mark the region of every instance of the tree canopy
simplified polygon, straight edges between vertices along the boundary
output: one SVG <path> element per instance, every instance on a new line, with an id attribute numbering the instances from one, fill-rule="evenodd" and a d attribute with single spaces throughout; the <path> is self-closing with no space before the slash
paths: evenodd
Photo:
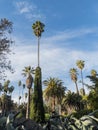
<path id="1" fill-rule="evenodd" d="M 6 71 L 7 70 L 11 70 L 9 71 L 13 72 L 13 69 L 12 68 L 10 59 L 8 57 L 9 54 L 11 54 L 11 46 L 13 42 L 11 38 L 10 37 L 10 33 L 12 33 L 12 29 L 13 23 L 5 18 L 3 19 L 1 19 L 0 22 L 0 79 L 4 79 L 6 76 L 5 70 Z"/>

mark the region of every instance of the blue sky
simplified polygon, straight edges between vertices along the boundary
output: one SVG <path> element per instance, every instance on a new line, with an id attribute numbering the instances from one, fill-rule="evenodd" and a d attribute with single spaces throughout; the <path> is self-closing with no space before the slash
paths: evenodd
<path id="1" fill-rule="evenodd" d="M 63 80 L 66 87 L 71 90 L 75 92 L 75 86 L 70 79 L 69 73 L 69 69 L 75 67 L 76 69 L 76 60 L 80 59 L 85 61 L 85 67 L 83 71 L 86 84 L 89 81 L 85 76 L 90 74 L 91 69 L 95 69 L 98 71 L 98 43 L 98 0 L 63 0 L 59 1 L 55 0 L 6 0 L 0 0 L 0 18 L 6 18 L 13 22 L 13 32 L 10 36 L 15 40 L 15 44 L 12 48 L 15 53 L 15 55 L 10 56 L 11 61 L 12 59 L 12 64 L 16 71 L 13 75 L 8 72 L 7 71 L 8 77 L 11 81 L 11 83 L 15 85 L 15 91 L 13 97 L 16 101 L 17 96 L 18 88 L 17 84 L 20 79 L 24 82 L 24 78 L 21 74 L 24 67 L 30 65 L 35 68 L 37 65 L 37 40 L 33 33 L 32 24 L 37 20 L 39 20 L 45 24 L 45 31 L 42 35 L 40 43 L 41 43 L 40 57 L 41 63 L 40 63 L 42 70 L 42 76 L 43 80 L 49 77 L 57 77 Z M 79 84 L 79 88 L 81 88 L 81 84 Z"/>

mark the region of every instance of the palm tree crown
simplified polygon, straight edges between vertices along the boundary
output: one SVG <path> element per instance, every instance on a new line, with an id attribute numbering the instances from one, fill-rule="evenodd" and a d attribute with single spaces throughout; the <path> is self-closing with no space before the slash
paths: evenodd
<path id="1" fill-rule="evenodd" d="M 86 61 L 81 60 L 77 60 L 76 64 L 78 67 L 78 68 L 82 70 L 84 68 L 85 64 L 83 63 Z"/>
<path id="2" fill-rule="evenodd" d="M 29 67 L 25 67 L 25 69 L 23 69 L 23 71 L 22 76 L 23 74 L 26 78 L 27 76 L 26 83 L 27 88 L 31 88 L 32 87 L 33 79 L 32 74 L 34 74 L 34 69 L 30 67 L 32 66 L 27 66 Z"/>
<path id="3" fill-rule="evenodd" d="M 97 71 L 93 69 L 91 71 L 91 76 L 96 77 L 97 75 Z"/>
<path id="4" fill-rule="evenodd" d="M 34 29 L 34 33 L 37 37 L 41 37 L 42 33 L 43 31 L 44 33 L 44 29 L 45 25 L 39 21 L 36 21 L 32 26 L 33 31 Z"/>

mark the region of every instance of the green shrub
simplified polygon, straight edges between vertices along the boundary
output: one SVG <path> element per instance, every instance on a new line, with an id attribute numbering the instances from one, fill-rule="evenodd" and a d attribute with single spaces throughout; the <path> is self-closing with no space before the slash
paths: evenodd
<path id="1" fill-rule="evenodd" d="M 72 115 L 78 119 L 85 115 L 87 115 L 93 111 L 91 110 L 80 110 L 82 111 L 74 112 L 70 115 Z"/>
<path id="2" fill-rule="evenodd" d="M 49 113 L 45 113 L 45 120 L 49 120 L 50 116 L 50 114 Z"/>

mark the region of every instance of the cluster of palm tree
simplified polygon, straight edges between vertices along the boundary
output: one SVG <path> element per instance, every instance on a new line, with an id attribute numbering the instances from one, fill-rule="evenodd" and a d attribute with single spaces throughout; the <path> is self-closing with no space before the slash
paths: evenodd
<path id="1" fill-rule="evenodd" d="M 76 87 L 77 94 L 79 94 L 79 90 L 77 82 L 78 80 L 78 76 L 79 74 L 77 68 L 71 68 L 70 71 L 70 75 L 73 82 L 75 83 Z M 77 67 L 80 69 L 81 77 L 81 81 L 82 85 L 83 95 L 85 95 L 84 83 L 83 78 L 83 72 L 82 71 L 85 65 L 83 60 L 77 60 L 76 63 Z"/>
<path id="2" fill-rule="evenodd" d="M 25 93 L 24 95 L 24 91 L 26 86 L 24 83 L 23 84 L 21 80 L 18 81 L 19 91 L 19 106 L 21 103 L 20 102 L 22 98 L 22 103 L 24 103 L 24 97 L 26 100 L 27 97 Z M 22 88 L 22 92 L 20 91 Z"/>
<path id="3" fill-rule="evenodd" d="M 0 91 L 1 95 L 0 98 L 0 102 L 1 106 L 0 107 L 2 111 L 2 114 L 5 114 L 11 109 L 12 105 L 12 92 L 14 91 L 14 87 L 12 84 L 10 87 L 10 80 L 7 80 L 3 83 L 5 84 L 1 84 L 0 82 Z"/>
<path id="4" fill-rule="evenodd" d="M 64 112 L 71 113 L 73 111 L 78 111 L 86 109 L 90 109 L 90 108 L 94 109 L 98 107 L 97 98 L 98 98 L 97 94 L 98 90 L 98 75 L 96 70 L 92 69 L 91 72 L 90 76 L 86 76 L 86 78 L 89 78 L 92 82 L 94 84 L 90 85 L 89 85 L 85 83 L 84 83 L 83 76 L 83 72 L 82 72 L 85 65 L 83 60 L 77 60 L 76 63 L 77 67 L 80 69 L 81 81 L 80 83 L 82 83 L 82 87 L 79 91 L 78 84 L 78 77 L 79 73 L 77 68 L 71 68 L 69 72 L 72 80 L 72 82 L 73 80 L 76 86 L 76 92 L 71 92 L 73 91 L 68 90 L 68 88 L 64 87 L 63 82 L 63 81 L 57 78 L 51 77 L 44 81 L 43 82 L 44 86 L 46 86 L 45 90 L 43 91 L 44 95 L 45 102 L 47 106 L 51 108 L 51 111 L 55 111 L 57 107 L 59 103 L 60 104 L 61 110 L 66 111 Z M 85 92 L 84 86 L 85 84 L 85 87 L 89 89 L 89 93 L 87 95 Z M 91 105 L 94 103 L 95 103 L 95 105 Z M 95 93 L 95 97 L 94 95 Z"/>

